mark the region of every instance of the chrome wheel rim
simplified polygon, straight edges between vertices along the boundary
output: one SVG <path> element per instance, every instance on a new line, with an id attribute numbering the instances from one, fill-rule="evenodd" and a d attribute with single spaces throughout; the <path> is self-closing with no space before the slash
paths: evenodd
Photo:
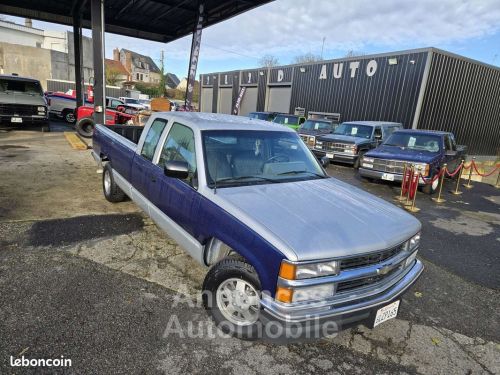
<path id="1" fill-rule="evenodd" d="M 111 177 L 109 171 L 106 170 L 104 173 L 104 187 L 106 194 L 108 194 L 109 196 L 111 184 Z"/>
<path id="2" fill-rule="evenodd" d="M 260 312 L 260 298 L 256 289 L 249 283 L 243 279 L 231 278 L 220 284 L 216 292 L 216 297 L 217 305 L 223 316 L 232 323 L 241 326 L 245 326 L 253 324 L 258 320 Z"/>
<path id="3" fill-rule="evenodd" d="M 71 123 L 75 121 L 75 117 L 73 113 L 67 113 L 66 116 L 66 121 Z"/>

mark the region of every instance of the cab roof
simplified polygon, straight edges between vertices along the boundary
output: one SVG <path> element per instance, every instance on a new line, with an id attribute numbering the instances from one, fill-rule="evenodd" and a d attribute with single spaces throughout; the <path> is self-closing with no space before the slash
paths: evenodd
<path id="1" fill-rule="evenodd" d="M 401 129 L 396 131 L 396 132 L 405 133 L 411 133 L 427 135 L 445 135 L 450 134 L 450 132 L 433 130 L 419 129 Z"/>
<path id="2" fill-rule="evenodd" d="M 36 79 L 28 77 L 24 77 L 16 75 L 8 74 L 0 74 L 0 79 L 8 79 L 22 81 L 31 82 L 35 82 L 40 83 L 40 81 Z"/>
<path id="3" fill-rule="evenodd" d="M 284 125 L 256 119 L 251 119 L 247 117 L 223 114 L 196 112 L 162 112 L 155 114 L 155 118 L 162 118 L 183 124 L 190 127 L 195 130 L 251 130 L 276 131 L 296 133 L 293 129 L 291 129 Z"/>

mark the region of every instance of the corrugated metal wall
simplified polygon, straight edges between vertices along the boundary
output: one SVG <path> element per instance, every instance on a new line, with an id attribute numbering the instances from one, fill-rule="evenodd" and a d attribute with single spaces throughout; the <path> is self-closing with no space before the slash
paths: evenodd
<path id="1" fill-rule="evenodd" d="M 404 54 L 354 58 L 310 65 L 296 66 L 294 70 L 290 111 L 297 107 L 301 107 L 309 111 L 341 113 L 341 121 L 362 120 L 380 120 L 400 122 L 407 128 L 411 128 L 426 62 L 428 51 Z M 370 77 L 367 73 L 368 64 L 371 60 L 376 60 L 376 70 Z M 360 62 L 353 78 L 350 66 L 351 62 Z M 397 62 L 394 66 L 389 64 L 389 58 L 395 58 Z M 334 73 L 341 77 L 335 79 Z"/>
<path id="2" fill-rule="evenodd" d="M 267 83 L 267 77 L 268 73 L 267 69 L 261 69 L 260 71 L 259 69 L 258 86 L 258 90 L 257 107 L 256 111 L 264 111 L 265 106 Z"/>
<path id="3" fill-rule="evenodd" d="M 55 80 L 47 80 L 47 91 L 57 92 L 55 91 L 65 92 L 71 89 L 75 90 L 76 86 L 74 82 L 63 81 Z M 126 90 L 119 88 L 106 86 L 106 95 L 112 97 L 118 97 L 127 96 Z M 85 90 L 87 89 L 88 85 L 85 83 Z"/>
<path id="4" fill-rule="evenodd" d="M 432 60 L 421 112 L 418 124 L 418 129 L 434 129 L 454 132 L 457 142 L 469 146 L 469 155 L 498 155 L 500 151 L 500 68 L 496 68 L 439 51 L 435 51 L 432 55 Z"/>

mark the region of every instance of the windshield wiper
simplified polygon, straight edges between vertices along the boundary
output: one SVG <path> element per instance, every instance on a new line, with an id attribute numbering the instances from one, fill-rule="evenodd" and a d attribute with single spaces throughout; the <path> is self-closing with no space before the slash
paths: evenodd
<path id="1" fill-rule="evenodd" d="M 316 176 L 322 178 L 326 178 L 326 176 L 325 175 L 313 172 L 300 170 L 291 170 L 293 171 L 281 172 L 283 173 L 278 173 L 278 175 L 293 175 L 298 174 L 305 173 Z"/>

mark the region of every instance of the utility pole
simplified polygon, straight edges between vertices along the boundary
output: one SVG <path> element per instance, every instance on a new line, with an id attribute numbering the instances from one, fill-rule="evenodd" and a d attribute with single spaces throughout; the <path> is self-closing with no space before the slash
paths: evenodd
<path id="1" fill-rule="evenodd" d="M 164 50 L 161 50 L 160 60 L 161 68 L 161 75 L 160 82 L 159 93 L 160 97 L 164 97 L 165 95 L 165 81 L 164 62 Z"/>

